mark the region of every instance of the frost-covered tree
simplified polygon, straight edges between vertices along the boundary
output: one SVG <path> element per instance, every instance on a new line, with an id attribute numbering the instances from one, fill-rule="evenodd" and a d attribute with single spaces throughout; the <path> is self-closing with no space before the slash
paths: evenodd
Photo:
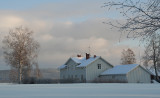
<path id="1" fill-rule="evenodd" d="M 40 46 L 38 42 L 34 40 L 33 35 L 33 31 L 27 28 L 24 28 L 21 26 L 10 30 L 8 35 L 4 37 L 3 41 L 3 45 L 4 57 L 7 64 L 11 66 L 11 72 L 14 73 L 14 77 L 17 77 L 20 84 L 21 82 L 22 84 L 22 79 L 26 78 L 24 77 L 29 77 L 31 72 L 32 66 L 37 64 L 37 59 L 36 61 L 38 54 L 39 46 Z M 14 71 L 18 70 L 17 71 L 17 72 Z M 12 73 L 11 75 L 13 75 Z"/>
<path id="2" fill-rule="evenodd" d="M 129 48 L 127 50 L 123 49 L 121 57 L 121 64 L 125 65 L 126 64 L 135 64 L 136 62 L 135 55 L 133 51 Z"/>

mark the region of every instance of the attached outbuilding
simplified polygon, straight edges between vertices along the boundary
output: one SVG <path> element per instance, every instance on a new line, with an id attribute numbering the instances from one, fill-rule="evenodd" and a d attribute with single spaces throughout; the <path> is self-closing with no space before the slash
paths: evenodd
<path id="1" fill-rule="evenodd" d="M 151 73 L 144 68 L 138 64 L 130 64 L 126 65 L 120 65 L 116 66 L 111 69 L 109 69 L 100 74 L 100 78 L 98 78 L 102 81 L 111 82 L 117 82 L 121 83 L 119 82 L 126 83 L 151 83 Z"/>

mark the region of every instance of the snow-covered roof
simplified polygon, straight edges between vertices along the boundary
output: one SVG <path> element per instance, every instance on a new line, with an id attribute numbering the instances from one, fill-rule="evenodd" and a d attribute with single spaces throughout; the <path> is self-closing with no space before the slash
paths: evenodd
<path id="1" fill-rule="evenodd" d="M 62 65 L 58 67 L 58 69 L 62 69 L 66 67 L 68 65 Z"/>
<path id="2" fill-rule="evenodd" d="M 118 65 L 114 67 L 111 69 L 109 69 L 105 71 L 102 73 L 100 74 L 103 75 L 108 75 L 121 74 L 126 74 L 132 70 L 133 69 L 137 67 L 139 65 L 137 64 L 129 64 L 127 65 Z"/>
<path id="3" fill-rule="evenodd" d="M 85 67 L 91 63 L 101 57 L 99 56 L 95 56 L 97 57 L 91 57 L 88 59 L 85 58 L 87 57 L 73 57 L 69 58 L 71 59 L 78 64 L 80 64 L 76 67 Z M 62 69 L 66 67 L 68 65 L 63 64 L 65 65 L 61 65 L 59 68 L 58 66 L 58 69 Z"/>
<path id="4" fill-rule="evenodd" d="M 147 70 L 153 75 L 157 75 L 155 73 L 155 69 L 153 68 L 147 69 L 146 67 L 146 71 Z M 158 71 L 157 70 L 158 76 L 160 76 L 160 72 Z"/>
<path id="5" fill-rule="evenodd" d="M 77 63 L 78 63 L 80 64 L 76 67 L 85 67 L 97 59 L 101 57 L 99 56 L 95 56 L 97 57 L 91 57 L 88 59 L 85 58 L 87 57 L 76 57 L 70 58 L 73 60 Z"/>
<path id="6" fill-rule="evenodd" d="M 83 57 L 74 57 L 70 58 L 75 62 L 77 63 L 81 63 L 87 58 Z"/>

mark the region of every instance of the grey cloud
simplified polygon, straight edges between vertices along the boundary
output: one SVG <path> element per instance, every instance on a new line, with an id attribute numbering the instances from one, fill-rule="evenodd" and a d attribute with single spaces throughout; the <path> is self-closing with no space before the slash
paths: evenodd
<path id="1" fill-rule="evenodd" d="M 101 5 L 105 2 L 101 1 L 81 1 L 83 0 L 79 1 L 65 2 L 61 2 L 45 4 L 38 6 L 34 8 L 31 9 L 33 10 L 29 10 L 29 13 L 33 13 L 30 15 L 37 16 L 43 18 L 48 18 L 52 17 L 54 19 L 68 19 L 76 17 L 82 17 L 87 15 L 91 15 L 104 13 L 104 9 L 101 8 Z"/>
<path id="2" fill-rule="evenodd" d="M 107 60 L 113 64 L 119 64 L 120 55 L 122 48 L 112 46 L 118 42 L 119 34 L 114 35 L 116 34 L 114 33 L 120 33 L 115 31 L 110 31 L 110 29 L 105 25 L 101 23 L 101 19 L 96 19 L 94 20 L 88 20 L 77 24 L 77 23 L 60 23 L 57 25 L 51 24 L 51 28 L 47 26 L 50 25 L 50 21 L 48 24 L 46 21 L 40 20 L 36 20 L 41 22 L 36 23 L 42 23 L 46 24 L 41 26 L 40 24 L 32 24 L 31 23 L 30 28 L 35 30 L 35 38 L 39 41 L 41 45 L 41 49 L 39 55 L 39 63 L 40 67 L 44 68 L 45 67 L 57 67 L 62 64 L 71 56 L 76 56 L 76 54 L 81 53 L 83 56 L 87 51 L 88 53 L 88 47 L 91 46 L 91 51 L 92 55 L 94 54 L 99 55 L 103 57 Z M 24 19 L 24 23 L 27 24 L 29 22 Z"/>
<path id="3" fill-rule="evenodd" d="M 61 24 L 55 25 L 53 28 L 53 32 L 52 32 L 54 36 L 58 37 L 62 37 L 71 36 L 76 39 L 79 39 L 88 38 L 92 36 L 93 37 L 99 37 L 107 39 L 107 40 L 118 41 L 119 37 L 120 37 L 120 33 L 115 29 L 111 30 L 109 25 L 106 25 L 102 23 L 105 20 L 101 19 L 91 19 L 93 20 L 88 20 L 83 22 L 70 24 L 71 25 Z M 64 29 L 61 29 L 62 28 Z"/>
<path id="4" fill-rule="evenodd" d="M 45 67 L 57 67 L 62 64 L 71 56 L 76 56 L 76 54 L 80 53 L 83 55 L 87 52 L 89 51 L 87 47 L 91 46 L 91 51 L 92 55 L 94 54 L 99 55 L 106 59 L 108 61 L 115 65 L 119 64 L 120 62 L 120 58 L 122 49 L 125 48 L 130 47 L 126 45 L 116 45 L 119 40 L 120 34 L 117 29 L 113 29 L 111 30 L 109 26 L 102 23 L 103 21 L 107 21 L 104 18 L 95 16 L 94 17 L 90 17 L 90 19 L 85 19 L 81 21 L 76 22 L 69 19 L 76 18 L 74 19 L 85 18 L 82 16 L 86 16 L 94 14 L 102 14 L 101 7 L 100 9 L 101 3 L 97 4 L 94 2 L 90 1 L 89 3 L 83 3 L 72 5 L 74 4 L 46 4 L 30 9 L 23 11 L 0 11 L 4 14 L 0 15 L 0 21 L 1 21 L 5 19 L 7 20 L 2 22 L 4 23 L 0 23 L 0 30 L 3 34 L 2 33 L 3 37 L 9 30 L 7 29 L 12 28 L 13 28 L 20 25 L 26 26 L 33 30 L 35 33 L 34 37 L 40 43 L 41 47 L 41 49 L 39 55 L 39 63 L 40 67 L 44 68 Z M 1 58 L 3 54 L 0 54 Z M 2 61 L 0 64 L 2 65 Z"/>

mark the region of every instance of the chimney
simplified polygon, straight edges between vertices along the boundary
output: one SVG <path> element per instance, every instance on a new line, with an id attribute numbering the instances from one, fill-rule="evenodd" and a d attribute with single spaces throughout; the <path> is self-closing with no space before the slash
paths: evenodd
<path id="1" fill-rule="evenodd" d="M 90 58 L 90 54 L 87 54 L 86 52 L 86 60 Z"/>
<path id="2" fill-rule="evenodd" d="M 81 57 L 81 55 L 77 54 L 77 57 Z"/>
<path id="3" fill-rule="evenodd" d="M 94 55 L 94 58 L 96 58 L 96 55 Z"/>

